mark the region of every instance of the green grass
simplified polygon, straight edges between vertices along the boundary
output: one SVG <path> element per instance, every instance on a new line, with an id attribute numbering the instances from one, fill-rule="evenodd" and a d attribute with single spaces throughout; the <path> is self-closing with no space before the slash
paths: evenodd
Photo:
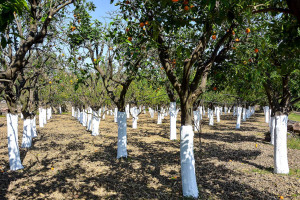
<path id="1" fill-rule="evenodd" d="M 289 175 L 298 177 L 299 179 L 300 177 L 300 169 L 290 169 L 290 171 Z"/>
<path id="2" fill-rule="evenodd" d="M 269 168 L 261 169 L 257 169 L 257 168 L 250 170 L 253 172 L 261 174 L 268 174 L 273 173 L 273 170 L 275 170 L 271 167 L 267 167 Z"/>
<path id="3" fill-rule="evenodd" d="M 300 150 L 300 138 L 298 137 L 294 138 L 289 138 L 287 142 L 287 144 L 288 148 L 292 149 L 296 149 Z"/>
<path id="4" fill-rule="evenodd" d="M 288 117 L 290 120 L 296 121 L 300 122 L 300 114 L 292 113 L 290 113 Z"/>

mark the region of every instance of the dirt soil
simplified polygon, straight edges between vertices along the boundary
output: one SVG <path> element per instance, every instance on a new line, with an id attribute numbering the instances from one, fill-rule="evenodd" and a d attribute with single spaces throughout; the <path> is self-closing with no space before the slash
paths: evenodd
<path id="1" fill-rule="evenodd" d="M 38 128 L 38 137 L 34 139 L 33 147 L 29 149 L 20 149 L 22 162 L 25 168 L 18 171 L 9 171 L 6 132 L 6 118 L 0 118 L 0 124 L 4 122 L 4 126 L 0 127 L 0 199 L 88 199 L 182 199 L 180 172 L 179 134 L 180 122 L 179 115 L 177 122 L 177 141 L 169 141 L 169 117 L 166 117 L 161 125 L 156 124 L 157 114 L 153 120 L 148 113 L 139 116 L 138 123 L 138 129 L 132 129 L 132 119 L 128 119 L 128 159 L 116 159 L 117 151 L 117 123 L 113 123 L 113 116 L 107 116 L 100 124 L 100 136 L 93 137 L 71 114 L 56 115 L 42 128 Z M 196 133 L 194 139 L 197 181 L 199 188 L 199 199 L 227 199 L 234 200 L 249 199 L 253 200 L 264 199 L 279 199 L 281 195 L 286 199 L 300 199 L 300 150 L 288 149 L 289 168 L 293 172 L 289 175 L 279 175 L 273 174 L 273 146 L 264 141 L 264 135 L 268 130 L 268 125 L 264 121 L 263 114 L 255 114 L 255 116 L 242 123 L 240 130 L 235 130 L 235 119 L 230 115 L 221 116 L 221 122 L 209 127 L 206 115 L 204 118 L 202 134 Z M 19 142 L 21 141 L 22 125 L 23 121 L 19 119 Z"/>

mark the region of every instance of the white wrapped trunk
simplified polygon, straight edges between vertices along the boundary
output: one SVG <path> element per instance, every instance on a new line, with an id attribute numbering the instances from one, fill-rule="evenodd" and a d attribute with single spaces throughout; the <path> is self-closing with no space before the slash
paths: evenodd
<path id="1" fill-rule="evenodd" d="M 117 116 L 118 114 L 118 108 L 115 108 L 114 111 L 114 122 L 116 122 L 117 124 L 118 120 Z"/>
<path id="2" fill-rule="evenodd" d="M 197 111 L 193 111 L 194 117 L 194 131 L 196 132 L 200 131 L 200 113 L 197 109 Z"/>
<path id="3" fill-rule="evenodd" d="M 237 120 L 236 129 L 240 129 L 241 120 L 242 108 L 243 107 L 238 107 L 236 112 L 237 114 Z"/>
<path id="4" fill-rule="evenodd" d="M 131 110 L 131 114 L 133 118 L 132 127 L 133 129 L 137 129 L 137 123 L 138 117 L 139 111 L 138 113 L 139 109 L 138 111 L 137 107 L 133 107 Z"/>
<path id="5" fill-rule="evenodd" d="M 176 140 L 177 137 L 176 132 L 176 121 L 177 115 L 176 106 L 176 102 L 170 102 L 170 110 L 169 108 L 170 114 L 170 140 Z"/>
<path id="6" fill-rule="evenodd" d="M 59 108 L 59 114 L 63 113 L 62 112 L 62 110 L 60 106 Z"/>
<path id="7" fill-rule="evenodd" d="M 36 122 L 36 117 L 35 115 L 33 119 L 31 119 L 31 123 L 32 125 L 31 124 L 32 130 L 32 138 L 33 138 L 37 137 Z"/>
<path id="8" fill-rule="evenodd" d="M 216 110 L 217 122 L 220 122 L 220 107 L 217 107 Z"/>
<path id="9" fill-rule="evenodd" d="M 274 147 L 274 173 L 281 174 L 288 174 L 289 172 L 288 160 L 287 153 L 287 126 L 288 116 L 286 115 L 281 115 L 279 116 L 275 116 L 275 128 Z"/>
<path id="10" fill-rule="evenodd" d="M 26 118 L 28 119 L 24 119 L 23 124 L 23 129 L 22 142 L 21 147 L 24 148 L 30 148 L 32 144 L 32 129 L 31 124 L 32 126 L 30 118 Z"/>
<path id="11" fill-rule="evenodd" d="M 127 124 L 126 113 L 124 112 L 118 112 L 117 117 L 118 115 L 118 120 L 117 118 L 118 124 L 118 145 L 117 154 L 117 158 L 126 157 L 127 157 Z"/>
<path id="12" fill-rule="evenodd" d="M 74 107 L 72 107 L 72 117 L 75 117 L 75 114 Z"/>
<path id="13" fill-rule="evenodd" d="M 125 110 L 128 120 L 130 117 L 130 113 L 129 112 L 130 108 L 129 104 L 127 104 Z"/>
<path id="14" fill-rule="evenodd" d="M 43 109 L 41 108 L 39 108 L 39 127 L 44 127 L 44 123 L 42 122 L 44 122 L 43 115 Z"/>
<path id="15" fill-rule="evenodd" d="M 209 119 L 209 125 L 212 126 L 214 125 L 214 120 L 213 116 L 214 116 L 213 110 L 208 109 L 210 110 L 208 111 Z"/>
<path id="16" fill-rule="evenodd" d="M 7 116 L 7 125 L 8 143 L 8 150 L 9 156 L 10 170 L 17 170 L 25 168 L 23 167 L 21 162 L 19 149 L 18 142 L 18 115 L 16 114 L 7 113 L 6 118 Z"/>
<path id="17" fill-rule="evenodd" d="M 265 123 L 269 123 L 269 117 L 270 119 L 269 112 L 269 106 L 265 106 L 264 108 L 265 118 Z"/>
<path id="18" fill-rule="evenodd" d="M 42 109 L 43 117 L 43 123 L 44 125 L 47 124 L 47 109 L 45 108 L 46 109 Z"/>
<path id="19" fill-rule="evenodd" d="M 158 117 L 157 124 L 162 124 L 162 116 L 160 110 L 158 113 Z"/>
<path id="20" fill-rule="evenodd" d="M 149 108 L 150 117 L 153 118 L 154 118 L 154 110 L 151 108 Z"/>
<path id="21" fill-rule="evenodd" d="M 93 111 L 92 120 L 92 135 L 94 136 L 98 136 L 99 134 L 100 117 L 101 115 L 101 109 L 99 109 L 98 113 L 98 115 L 96 111 Z"/>
<path id="22" fill-rule="evenodd" d="M 203 113 L 202 106 L 198 107 L 198 108 L 200 115 L 200 120 L 202 120 L 202 117 Z"/>
<path id="23" fill-rule="evenodd" d="M 246 121 L 246 108 L 244 108 L 246 107 L 242 108 L 242 121 Z"/>
<path id="24" fill-rule="evenodd" d="M 270 142 L 273 146 L 274 144 L 274 139 L 275 125 L 275 117 L 271 117 L 270 122 L 270 132 L 271 140 Z"/>
<path id="25" fill-rule="evenodd" d="M 187 197 L 191 197 L 198 198 L 198 189 L 196 180 L 195 169 L 195 164 L 193 148 L 193 140 L 194 134 L 192 126 L 181 126 L 180 133 L 181 140 L 180 143 L 180 150 L 181 168 L 182 188 L 183 192 L 183 196 Z"/>

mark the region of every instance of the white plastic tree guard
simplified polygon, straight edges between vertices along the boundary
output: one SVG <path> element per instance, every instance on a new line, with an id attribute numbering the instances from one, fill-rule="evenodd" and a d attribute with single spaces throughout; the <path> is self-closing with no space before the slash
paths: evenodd
<path id="1" fill-rule="evenodd" d="M 177 136 L 176 135 L 176 121 L 177 115 L 176 106 L 176 102 L 170 102 L 170 110 L 169 108 L 170 116 L 170 140 L 176 140 Z M 154 111 L 153 114 L 154 116 Z"/>
<path id="2" fill-rule="evenodd" d="M 31 123 L 32 125 L 31 124 L 32 130 L 32 138 L 33 138 L 37 137 L 36 122 L 36 117 L 35 115 L 33 119 L 31 119 Z"/>
<path id="3" fill-rule="evenodd" d="M 130 117 L 130 111 L 129 113 L 130 107 L 128 103 L 125 108 L 126 116 L 127 114 L 127 119 L 131 118 Z"/>
<path id="4" fill-rule="evenodd" d="M 23 167 L 21 162 L 19 149 L 18 142 L 18 115 L 16 114 L 7 113 L 6 118 L 7 116 L 7 124 L 8 142 L 8 150 L 9 156 L 10 170 L 17 170 L 25 168 Z"/>
<path id="5" fill-rule="evenodd" d="M 32 126 L 30 118 L 26 118 L 28 119 L 24 119 L 23 124 L 23 129 L 22 142 L 21 147 L 24 148 L 30 148 L 32 144 L 32 134 L 31 130 L 32 132 L 31 124 Z"/>
<path id="6" fill-rule="evenodd" d="M 72 114 L 72 117 L 75 117 L 75 113 L 74 108 L 73 106 L 71 110 Z"/>
<path id="7" fill-rule="evenodd" d="M 133 107 L 132 109 L 131 107 L 131 114 L 133 118 L 132 127 L 133 129 L 137 129 L 137 122 L 138 118 L 139 110 L 137 107 Z"/>
<path id="8" fill-rule="evenodd" d="M 200 113 L 197 109 L 196 111 L 193 111 L 194 119 L 194 131 L 197 132 L 200 130 Z"/>
<path id="9" fill-rule="evenodd" d="M 43 123 L 44 125 L 47 124 L 47 109 L 45 108 L 46 109 L 42 109 L 43 119 Z"/>
<path id="10" fill-rule="evenodd" d="M 220 117 L 221 111 L 220 107 L 216 107 L 216 112 L 217 122 L 220 122 Z"/>
<path id="11" fill-rule="evenodd" d="M 213 110 L 210 110 L 210 108 L 208 113 L 209 117 L 209 125 L 212 126 L 214 125 L 214 114 Z"/>
<path id="12" fill-rule="evenodd" d="M 183 192 L 183 196 L 187 197 L 191 197 L 198 198 L 198 189 L 196 180 L 195 169 L 195 164 L 193 148 L 193 140 L 194 134 L 192 126 L 181 126 L 180 133 L 181 140 L 180 143 L 180 152 L 181 166 L 182 188 Z"/>
<path id="13" fill-rule="evenodd" d="M 244 106 L 242 109 L 242 121 L 246 121 L 246 108 Z"/>
<path id="14" fill-rule="evenodd" d="M 99 128 L 101 116 L 101 109 L 99 109 L 98 113 L 95 111 L 93 111 L 92 120 L 92 135 L 94 136 L 98 136 L 99 134 Z"/>
<path id="15" fill-rule="evenodd" d="M 270 144 L 274 145 L 274 139 L 275 125 L 275 117 L 271 117 L 270 122 L 270 133 L 271 139 Z"/>
<path id="16" fill-rule="evenodd" d="M 236 129 L 240 129 L 241 120 L 242 108 L 243 107 L 238 107 L 236 112 L 237 114 L 237 120 Z"/>
<path id="17" fill-rule="evenodd" d="M 118 108 L 115 108 L 114 111 L 114 122 L 118 123 L 117 122 L 118 118 L 117 119 L 118 112 Z"/>
<path id="18" fill-rule="evenodd" d="M 158 111 L 158 115 L 157 124 L 162 124 L 162 116 L 161 111 Z"/>
<path id="19" fill-rule="evenodd" d="M 200 116 L 200 120 L 202 120 L 203 113 L 202 106 L 198 107 L 198 109 Z"/>
<path id="20" fill-rule="evenodd" d="M 270 114 L 269 111 L 269 106 L 265 106 L 264 109 L 265 119 L 265 123 L 269 123 Z"/>
<path id="21" fill-rule="evenodd" d="M 278 115 L 280 116 L 275 116 L 275 128 L 274 147 L 274 173 L 281 174 L 288 174 L 289 172 L 288 160 L 287 153 L 287 126 L 288 116 L 286 115 Z"/>
<path id="22" fill-rule="evenodd" d="M 41 108 L 39 108 L 39 125 L 40 129 L 42 127 L 44 127 L 44 123 L 42 122 L 44 122 L 43 115 L 43 109 Z"/>
<path id="23" fill-rule="evenodd" d="M 126 157 L 127 157 L 127 125 L 126 112 L 118 112 L 118 120 L 117 118 L 118 124 L 118 145 L 117 154 L 117 158 Z"/>

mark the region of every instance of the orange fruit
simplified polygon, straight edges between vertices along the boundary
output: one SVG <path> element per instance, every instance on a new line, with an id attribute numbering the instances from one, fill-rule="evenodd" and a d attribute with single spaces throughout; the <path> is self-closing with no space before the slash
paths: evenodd
<path id="1" fill-rule="evenodd" d="M 78 57 L 78 60 L 81 60 L 81 57 Z"/>
<path id="2" fill-rule="evenodd" d="M 213 87 L 213 90 L 216 91 L 217 89 L 217 87 Z"/>
<path id="3" fill-rule="evenodd" d="M 246 65 L 247 63 L 247 61 L 245 61 L 242 63 Z"/>
<path id="4" fill-rule="evenodd" d="M 49 80 L 49 84 L 52 84 L 51 80 L 50 82 Z"/>
<path id="5" fill-rule="evenodd" d="M 63 52 L 62 55 L 63 56 L 64 56 Z"/>
<path id="6" fill-rule="evenodd" d="M 178 2 L 178 0 L 172 0 L 173 4 L 174 3 Z"/>
<path id="7" fill-rule="evenodd" d="M 109 50 L 113 50 L 113 47 L 110 47 Z"/>
<path id="8" fill-rule="evenodd" d="M 235 33 L 236 32 L 232 31 L 232 35 L 235 35 Z"/>
<path id="9" fill-rule="evenodd" d="M 185 6 L 184 9 L 186 11 L 190 10 L 189 9 L 189 6 Z"/>
<path id="10" fill-rule="evenodd" d="M 129 28 L 126 28 L 126 32 L 129 32 Z"/>
<path id="11" fill-rule="evenodd" d="M 216 35 L 212 35 L 212 39 L 215 40 L 216 39 Z"/>
<path id="12" fill-rule="evenodd" d="M 132 37 L 128 37 L 128 40 L 131 41 L 132 41 Z"/>
<path id="13" fill-rule="evenodd" d="M 255 53 L 258 53 L 260 51 L 256 48 L 254 49 Z"/>
<path id="14" fill-rule="evenodd" d="M 126 4 L 130 4 L 130 2 L 128 1 L 126 1 Z"/>
<path id="15" fill-rule="evenodd" d="M 76 14 L 74 14 L 75 19 L 76 18 Z"/>
<path id="16" fill-rule="evenodd" d="M 98 61 L 96 60 L 98 59 L 94 59 L 94 62 Z"/>
<path id="17" fill-rule="evenodd" d="M 248 28 L 246 28 L 246 32 L 247 34 L 250 33 L 250 29 Z"/>
<path id="18" fill-rule="evenodd" d="M 144 27 L 145 25 L 142 21 L 140 24 L 140 27 Z"/>
<path id="19" fill-rule="evenodd" d="M 284 197 L 282 196 L 280 196 L 280 199 L 284 199 Z"/>
<path id="20" fill-rule="evenodd" d="M 149 22 L 147 21 L 146 20 L 145 25 L 149 25 Z"/>
<path id="21" fill-rule="evenodd" d="M 190 8 L 194 8 L 196 6 L 192 5 L 191 4 Z"/>
<path id="22" fill-rule="evenodd" d="M 186 5 L 188 5 L 188 0 L 184 0 L 183 4 Z"/>
<path id="23" fill-rule="evenodd" d="M 239 42 L 239 39 L 237 38 L 234 40 L 237 42 Z"/>

